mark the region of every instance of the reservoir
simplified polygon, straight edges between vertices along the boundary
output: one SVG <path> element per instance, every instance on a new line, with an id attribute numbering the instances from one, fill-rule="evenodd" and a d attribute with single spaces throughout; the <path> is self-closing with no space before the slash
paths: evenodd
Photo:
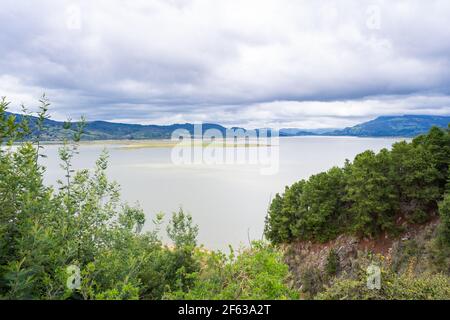
<path id="1" fill-rule="evenodd" d="M 346 159 L 353 160 L 354 156 L 368 149 L 378 151 L 383 148 L 390 148 L 393 143 L 405 139 L 397 138 L 315 137 L 284 137 L 279 139 L 279 146 L 266 145 L 253 147 L 259 149 L 276 148 L 277 171 L 270 174 L 262 174 L 261 165 L 244 162 L 228 163 L 174 163 L 173 158 L 173 146 L 158 142 L 145 141 L 133 142 L 127 141 L 82 143 L 74 160 L 74 169 L 92 168 L 103 149 L 107 150 L 109 154 L 108 177 L 121 185 L 121 198 L 131 204 L 139 203 L 145 212 L 147 220 L 143 230 L 152 228 L 152 221 L 159 212 L 165 213 L 165 220 L 169 220 L 171 213 L 181 208 L 192 215 L 194 221 L 199 227 L 198 243 L 212 249 L 226 249 L 230 243 L 233 247 L 247 246 L 250 240 L 262 239 L 265 216 L 271 200 L 277 192 L 283 192 L 285 186 L 335 166 L 343 166 Z M 55 185 L 57 179 L 63 179 L 64 173 L 58 164 L 58 145 L 46 145 L 44 151 L 48 157 L 41 160 L 47 169 L 45 178 L 47 183 Z M 192 149 L 205 149 L 201 144 Z M 164 227 L 160 234 L 166 239 Z M 271 152 L 275 150 L 259 150 Z"/>

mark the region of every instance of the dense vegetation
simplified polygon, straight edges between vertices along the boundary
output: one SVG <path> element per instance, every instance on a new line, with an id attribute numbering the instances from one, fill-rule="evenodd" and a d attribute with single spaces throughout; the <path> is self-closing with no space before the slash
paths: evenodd
<path id="1" fill-rule="evenodd" d="M 375 237 L 383 233 L 394 236 L 400 233 L 405 224 L 423 223 L 433 218 L 440 211 L 442 222 L 442 236 L 449 241 L 449 195 L 445 185 L 449 183 L 450 141 L 450 131 L 434 127 L 428 134 L 417 137 L 410 143 L 404 142 L 395 143 L 391 150 L 384 149 L 377 153 L 366 151 L 356 156 L 353 162 L 347 161 L 343 168 L 335 167 L 326 172 L 311 176 L 308 180 L 299 181 L 286 189 L 283 195 L 277 194 L 271 203 L 266 222 L 266 235 L 273 243 L 287 243 L 297 240 L 309 240 L 324 242 L 334 239 L 338 235 L 344 233 L 352 234 L 362 237 Z"/>
<path id="2" fill-rule="evenodd" d="M 252 248 L 241 251 L 239 255 L 226 256 L 219 252 L 209 252 L 197 247 L 196 240 L 198 229 L 193 223 L 191 217 L 181 210 L 173 215 L 166 230 L 173 243 L 173 247 L 164 246 L 159 237 L 162 215 L 155 218 L 153 231 L 141 232 L 145 219 L 141 208 L 120 202 L 119 185 L 108 180 L 106 174 L 108 156 L 103 152 L 93 170 L 74 171 L 72 161 L 79 151 L 78 144 L 85 126 L 84 120 L 74 126 L 67 122 L 64 127 L 68 136 L 59 152 L 63 177 L 56 188 L 44 185 L 43 180 L 45 169 L 38 160 L 46 155 L 40 140 L 46 133 L 48 101 L 44 98 L 32 129 L 29 118 L 23 116 L 19 121 L 6 112 L 8 103 L 3 99 L 0 103 L 0 168 L 0 299 L 120 299 L 229 298 L 282 299 L 296 297 L 295 293 L 285 285 L 288 274 L 287 266 L 282 263 L 281 255 L 267 244 L 255 243 Z M 26 141 L 13 145 L 16 140 Z M 78 268 L 80 272 L 80 277 L 75 273 Z"/>
<path id="3" fill-rule="evenodd" d="M 367 274 L 363 271 L 355 278 L 345 278 L 339 279 L 330 287 L 316 295 L 314 299 L 323 300 L 340 300 L 344 299 L 353 300 L 426 300 L 431 299 L 442 300 L 446 300 L 450 299 L 450 286 L 448 276 L 441 274 L 434 274 L 418 275 L 411 272 L 407 272 L 400 274 L 393 272 L 390 268 L 382 269 L 381 276 L 383 280 L 383 284 L 379 290 L 370 290 L 367 286 Z"/>
<path id="4" fill-rule="evenodd" d="M 162 125 L 147 125 L 133 124 L 117 123 L 102 121 L 91 121 L 85 123 L 81 140 L 95 140 L 144 139 L 170 139 L 173 131 L 178 129 L 185 130 L 192 135 L 194 134 L 194 125 L 189 123 L 184 124 Z M 73 127 L 65 128 L 65 122 L 57 121 L 48 118 L 43 121 L 46 131 L 42 131 L 40 139 L 44 141 L 62 141 L 67 137 L 68 133 L 73 134 L 76 132 L 75 128 L 79 123 L 73 123 Z M 22 122 L 27 117 L 28 125 L 31 134 L 35 135 L 39 133 L 39 128 L 38 126 L 39 118 L 29 114 L 26 109 L 23 114 L 14 114 L 5 112 L 5 116 L 14 118 L 17 123 Z M 220 131 L 224 136 L 227 129 L 221 125 L 204 123 L 202 126 L 202 130 L 214 129 Z"/>

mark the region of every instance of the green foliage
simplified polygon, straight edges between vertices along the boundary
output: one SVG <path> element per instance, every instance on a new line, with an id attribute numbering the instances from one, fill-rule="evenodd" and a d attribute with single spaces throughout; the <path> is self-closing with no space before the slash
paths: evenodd
<path id="1" fill-rule="evenodd" d="M 334 249 L 330 249 L 330 250 L 328 254 L 327 259 L 325 266 L 325 271 L 328 276 L 332 276 L 336 275 L 339 269 L 340 264 L 339 257 L 337 253 Z"/>
<path id="2" fill-rule="evenodd" d="M 76 129 L 68 131 L 68 137 L 59 152 L 65 179 L 58 182 L 59 188 L 47 187 L 43 184 L 44 167 L 39 164 L 39 158 L 43 156 L 43 149 L 38 137 L 27 142 L 23 142 L 15 148 L 9 147 L 0 149 L 0 246 L 0 295 L 6 298 L 51 299 L 81 298 L 86 299 L 114 299 L 161 298 L 167 288 L 176 287 L 180 270 L 195 271 L 196 264 L 186 247 L 195 244 L 196 228 L 185 222 L 182 214 L 175 217 L 170 228 L 177 237 L 177 249 L 171 250 L 162 245 L 156 230 L 142 234 L 140 232 L 145 221 L 143 211 L 120 201 L 119 186 L 107 179 L 106 173 L 108 157 L 105 151 L 99 158 L 94 169 L 75 172 L 72 165 L 73 158 L 78 152 L 78 146 L 84 127 L 82 119 Z M 2 140 L 10 145 L 27 130 L 21 128 L 21 124 L 6 116 L 7 104 L 4 99 L 1 103 L 0 126 Z M 69 290 L 65 284 L 68 278 L 66 267 L 76 265 L 81 271 L 81 287 L 77 290 Z M 38 131 L 44 131 L 49 103 L 43 96 L 37 122 Z"/>
<path id="3" fill-rule="evenodd" d="M 311 176 L 307 181 L 303 180 L 287 188 L 283 195 L 277 195 L 271 204 L 266 221 L 265 236 L 274 243 L 287 243 L 297 240 L 310 240 L 321 242 L 331 240 L 343 233 L 349 233 L 364 237 L 375 237 L 384 232 L 394 236 L 401 232 L 402 226 L 396 222 L 401 217 L 409 223 L 423 223 L 429 220 L 437 213 L 438 205 L 444 195 L 450 159 L 450 131 L 433 127 L 428 134 L 415 138 L 411 143 L 403 142 L 395 143 L 391 151 L 384 149 L 377 153 L 367 151 L 357 155 L 352 163 L 348 161 L 343 169 L 334 168 L 326 172 Z M 445 211 L 446 202 L 443 202 L 441 211 Z"/>
<path id="4" fill-rule="evenodd" d="M 404 142 L 394 144 L 392 151 L 393 171 L 393 178 L 394 184 L 398 190 L 400 207 L 403 214 L 410 222 L 419 223 L 426 221 L 428 216 L 427 212 L 436 208 L 436 204 L 442 195 L 441 180 L 441 175 L 435 163 L 433 162 L 429 152 L 422 144 L 415 145 Z"/>
<path id="5" fill-rule="evenodd" d="M 198 226 L 193 225 L 192 218 L 190 215 L 185 214 L 181 208 L 179 212 L 173 213 L 171 221 L 167 228 L 167 232 L 170 238 L 174 244 L 177 248 L 185 246 L 196 247 L 196 240 L 198 233 Z"/>
<path id="6" fill-rule="evenodd" d="M 9 102 L 7 102 L 5 97 L 0 98 L 0 145 L 7 144 L 5 145 L 10 145 L 16 140 L 24 137 L 28 131 L 25 120 L 21 123 L 17 123 L 15 115 L 9 115 L 7 112 Z"/>
<path id="7" fill-rule="evenodd" d="M 398 210 L 398 202 L 397 193 L 391 179 L 391 155 L 388 150 L 384 149 L 379 153 L 375 155 L 371 150 L 357 155 L 352 165 L 347 166 L 346 171 L 348 177 L 345 198 L 350 204 L 348 212 L 351 217 L 351 231 L 362 236 L 373 236 L 383 231 L 393 231 L 396 211 Z"/>
<path id="8" fill-rule="evenodd" d="M 301 198 L 300 195 L 302 194 L 305 183 L 305 181 L 300 181 L 285 189 L 285 193 L 281 196 L 277 193 L 271 204 L 266 219 L 265 232 L 266 236 L 274 242 L 290 242 L 294 237 L 292 229 L 296 219 L 296 212 L 299 205 L 297 201 Z"/>
<path id="9" fill-rule="evenodd" d="M 344 171 L 339 168 L 335 167 L 326 172 L 311 176 L 309 180 L 304 183 L 303 191 L 300 197 L 296 201 L 295 215 L 296 221 L 292 228 L 294 237 L 306 240 L 310 240 L 315 239 L 319 241 L 325 241 L 336 236 L 340 231 L 340 224 L 345 223 L 346 218 L 342 211 L 345 182 Z M 286 203 L 291 203 L 290 199 L 286 198 Z"/>
<path id="10" fill-rule="evenodd" d="M 243 250 L 236 256 L 232 248 L 230 248 L 230 254 L 226 255 L 220 252 L 212 252 L 198 251 L 197 253 L 203 263 L 201 270 L 190 275 L 193 280 L 193 286 L 187 291 L 175 291 L 167 294 L 165 298 L 172 299 L 246 299 L 293 299 L 298 298 L 298 294 L 286 285 L 288 274 L 288 267 L 283 263 L 281 254 L 271 246 L 260 242 L 253 242 L 251 248 Z"/>
<path id="11" fill-rule="evenodd" d="M 272 241 L 276 243 L 285 242 L 289 242 L 295 239 L 326 241 L 331 238 L 335 237 L 340 231 L 340 225 L 345 223 L 346 218 L 342 211 L 344 206 L 343 199 L 345 183 L 345 177 L 342 169 L 335 167 L 326 172 L 311 176 L 307 182 L 303 180 L 294 184 L 290 187 L 286 187 L 285 193 L 281 196 L 277 194 L 270 207 L 266 221 L 266 236 Z"/>
<path id="12" fill-rule="evenodd" d="M 441 223 L 439 231 L 439 238 L 441 241 L 443 246 L 445 246 L 450 247 L 450 193 L 447 193 L 442 201 L 439 206 L 439 212 L 441 220 Z"/>
<path id="13" fill-rule="evenodd" d="M 315 298 L 321 300 L 442 300 L 446 300 L 450 299 L 450 283 L 448 277 L 442 274 L 424 275 L 418 276 L 407 272 L 399 275 L 389 270 L 382 270 L 381 275 L 381 289 L 369 289 L 367 285 L 367 274 L 363 272 L 355 279 L 344 278 L 336 280 L 332 286 L 328 288 L 323 292 L 318 294 Z"/>
<path id="14" fill-rule="evenodd" d="M 317 269 L 313 267 L 309 267 L 301 273 L 301 289 L 303 293 L 306 293 L 308 298 L 313 297 L 323 290 L 324 282 L 321 272 Z"/>
<path id="15" fill-rule="evenodd" d="M 45 186 L 43 180 L 45 169 L 38 160 L 46 155 L 40 140 L 47 133 L 49 101 L 43 95 L 37 119 L 31 130 L 26 117 L 17 119 L 6 111 L 8 104 L 5 99 L 0 100 L 0 205 L 0 299 L 160 299 L 176 295 L 180 297 L 196 296 L 197 289 L 201 286 L 200 277 L 211 275 L 204 283 L 213 283 L 228 270 L 222 284 L 226 289 L 217 292 L 218 296 L 289 298 L 296 296 L 286 286 L 287 266 L 282 263 L 279 253 L 272 249 L 257 245 L 252 250 L 230 260 L 222 259 L 220 253 L 205 253 L 196 247 L 198 227 L 193 224 L 192 217 L 181 210 L 173 214 L 166 231 L 175 246 L 169 247 L 163 245 L 159 235 L 163 217 L 159 213 L 154 222 L 153 230 L 142 233 L 145 217 L 139 206 L 132 206 L 120 200 L 119 185 L 107 179 L 108 156 L 106 152 L 102 153 L 92 170 L 74 171 L 72 163 L 79 150 L 79 142 L 84 131 L 85 123 L 83 118 L 74 128 L 70 121 L 65 124 L 66 136 L 59 153 L 64 178 L 58 181 L 57 188 Z M 73 274 L 68 273 L 68 267 L 79 270 L 79 287 L 73 289 L 67 285 Z M 23 138 L 31 132 L 36 135 L 24 142 Z M 204 297 L 211 297 L 212 292 L 205 293 Z M 18 139 L 23 141 L 13 146 Z"/>

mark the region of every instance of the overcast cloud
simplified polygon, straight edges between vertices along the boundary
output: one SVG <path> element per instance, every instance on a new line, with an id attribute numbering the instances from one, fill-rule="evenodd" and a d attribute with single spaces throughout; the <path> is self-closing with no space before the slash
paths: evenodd
<path id="1" fill-rule="evenodd" d="M 13 111 L 23 102 L 32 108 L 43 91 L 52 100 L 54 118 L 77 117 L 84 113 L 89 120 L 100 119 L 113 121 L 146 123 L 215 122 L 230 126 L 261 127 L 292 127 L 307 128 L 348 126 L 380 115 L 393 114 L 450 114 L 450 1 L 397 0 L 379 1 L 220 0 L 46 1 L 0 0 L 0 94 L 13 102 Z"/>

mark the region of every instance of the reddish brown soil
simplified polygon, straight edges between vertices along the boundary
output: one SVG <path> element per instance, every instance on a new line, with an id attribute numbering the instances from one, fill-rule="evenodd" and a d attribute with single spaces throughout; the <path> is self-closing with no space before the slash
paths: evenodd
<path id="1" fill-rule="evenodd" d="M 388 236 L 385 232 L 379 236 L 375 238 L 365 238 L 359 239 L 357 245 L 357 249 L 363 251 L 372 251 L 373 253 L 385 255 L 388 254 L 389 250 L 391 249 L 394 242 L 403 239 L 408 239 L 412 237 L 421 231 L 428 226 L 435 225 L 439 223 L 439 217 L 435 216 L 428 222 L 424 224 L 410 224 L 406 227 L 406 231 L 400 235 L 396 237 L 392 237 Z M 335 247 L 337 242 L 339 238 L 338 239 L 332 240 L 325 243 L 317 243 L 311 242 L 299 241 L 294 244 L 294 249 L 295 247 L 299 248 L 307 246 L 312 252 L 318 252 L 324 249 L 328 248 Z M 404 223 L 404 219 L 402 217 L 398 217 L 397 223 L 402 224 Z"/>

